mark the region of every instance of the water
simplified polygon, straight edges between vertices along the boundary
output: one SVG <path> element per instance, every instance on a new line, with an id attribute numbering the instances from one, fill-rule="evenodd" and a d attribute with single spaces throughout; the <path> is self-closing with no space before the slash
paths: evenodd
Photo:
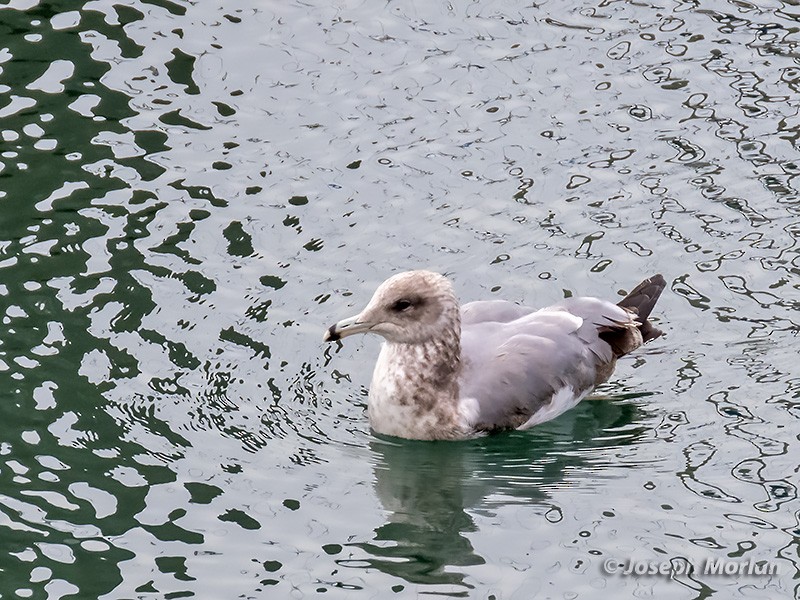
<path id="1" fill-rule="evenodd" d="M 0 598 L 268 598 L 332 597 L 617 598 L 798 597 L 800 510 L 797 494 L 800 377 L 796 365 L 800 213 L 798 9 L 795 2 L 581 2 L 361 3 L 241 2 L 234 5 L 158 0 L 55 2 L 12 0 L 0 6 L 0 302 L 4 327 L 0 348 Z M 325 326 L 357 310 L 390 272 L 422 266 L 448 272 L 463 300 L 497 297 L 544 305 L 569 293 L 617 294 L 659 270 L 670 283 L 656 310 L 667 335 L 622 363 L 601 397 L 535 430 L 448 445 L 380 439 L 370 434 L 363 408 L 377 340 L 356 340 L 340 349 L 320 343 Z M 773 575 L 624 576 L 605 573 L 604 563 L 633 559 L 658 562 L 763 561 L 779 568 Z"/>

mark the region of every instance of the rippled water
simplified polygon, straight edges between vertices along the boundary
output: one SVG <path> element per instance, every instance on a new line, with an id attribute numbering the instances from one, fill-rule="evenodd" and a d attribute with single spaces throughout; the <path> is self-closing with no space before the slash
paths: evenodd
<path id="1" fill-rule="evenodd" d="M 800 257 L 800 64 L 797 2 L 731 0 L 646 2 L 243 2 L 10 0 L 0 4 L 0 295 L 4 327 L 0 347 L 0 541 L 0 598 L 61 598 L 401 597 L 423 594 L 484 598 L 699 598 L 800 597 L 800 504 L 797 497 L 800 402 L 797 351 Z M 463 300 L 496 296 L 542 305 L 574 292 L 614 296 L 657 271 L 671 283 L 657 308 L 667 335 L 623 363 L 597 400 L 533 431 L 449 444 L 380 439 L 370 434 L 363 408 L 378 341 L 369 338 L 337 349 L 320 345 L 323 328 L 365 303 L 375 285 L 396 270 L 423 266 L 448 272 Z M 603 572 L 604 560 L 748 560 L 778 565 L 773 576 L 624 577 Z"/>

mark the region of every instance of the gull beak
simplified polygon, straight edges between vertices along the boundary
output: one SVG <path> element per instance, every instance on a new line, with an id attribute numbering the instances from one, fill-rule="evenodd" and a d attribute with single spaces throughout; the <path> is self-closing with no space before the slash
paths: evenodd
<path id="1" fill-rule="evenodd" d="M 323 338 L 323 342 L 331 342 L 336 341 L 353 334 L 365 333 L 371 330 L 374 324 L 368 321 L 361 321 L 361 314 L 339 321 L 326 330 Z"/>

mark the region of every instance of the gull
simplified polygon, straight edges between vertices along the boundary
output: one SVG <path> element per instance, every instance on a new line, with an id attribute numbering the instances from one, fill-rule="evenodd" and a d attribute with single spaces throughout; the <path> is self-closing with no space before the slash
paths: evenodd
<path id="1" fill-rule="evenodd" d="M 323 341 L 333 342 L 358 333 L 374 333 L 385 339 L 375 366 L 369 391 L 368 412 L 371 427 L 378 434 L 421 440 L 455 440 L 507 429 L 525 429 L 552 419 L 575 406 L 598 385 L 608 380 L 618 359 L 663 334 L 647 320 L 666 283 L 660 273 L 643 281 L 618 303 L 587 297 L 569 298 L 539 310 L 502 300 L 470 302 L 461 306 L 447 277 L 431 271 L 417 270 L 395 274 L 380 285 L 365 308 L 355 316 L 337 322 L 326 330 Z"/>

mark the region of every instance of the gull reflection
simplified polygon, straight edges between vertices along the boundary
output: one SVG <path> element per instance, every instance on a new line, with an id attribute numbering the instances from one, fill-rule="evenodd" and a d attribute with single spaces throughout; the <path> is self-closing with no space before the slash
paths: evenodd
<path id="1" fill-rule="evenodd" d="M 369 444 L 374 458 L 375 492 L 387 514 L 385 523 L 374 530 L 372 540 L 352 544 L 367 552 L 370 558 L 352 563 L 341 561 L 342 566 L 375 568 L 413 584 L 444 586 L 440 593 L 464 597 L 472 587 L 467 580 L 464 567 L 482 564 L 486 561 L 473 547 L 470 534 L 478 530 L 473 515 L 492 515 L 497 508 L 510 504 L 525 505 L 543 513 L 554 510 L 548 502 L 548 490 L 571 485 L 583 478 L 602 478 L 605 465 L 612 464 L 610 450 L 633 444 L 641 439 L 647 429 L 638 425 L 643 419 L 637 404 L 605 400 L 588 402 L 556 420 L 526 432 L 514 432 L 459 442 L 424 442 L 394 438 L 376 438 Z"/>

